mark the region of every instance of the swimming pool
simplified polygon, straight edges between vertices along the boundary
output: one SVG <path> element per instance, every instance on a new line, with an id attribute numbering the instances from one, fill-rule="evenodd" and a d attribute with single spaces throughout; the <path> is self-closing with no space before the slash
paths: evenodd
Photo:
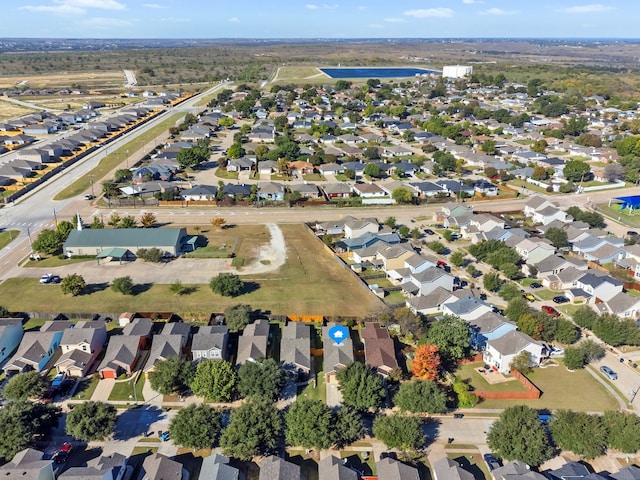
<path id="1" fill-rule="evenodd" d="M 417 75 L 442 74 L 438 71 L 418 68 L 379 67 L 375 68 L 359 67 L 353 68 L 321 68 L 320 70 L 332 78 L 392 78 L 413 77 Z"/>

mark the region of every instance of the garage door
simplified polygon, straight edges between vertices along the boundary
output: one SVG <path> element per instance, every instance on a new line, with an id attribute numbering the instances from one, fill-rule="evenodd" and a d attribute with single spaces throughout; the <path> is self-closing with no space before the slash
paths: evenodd
<path id="1" fill-rule="evenodd" d="M 101 373 L 103 378 L 115 379 L 116 377 L 116 372 L 112 370 L 103 370 Z"/>

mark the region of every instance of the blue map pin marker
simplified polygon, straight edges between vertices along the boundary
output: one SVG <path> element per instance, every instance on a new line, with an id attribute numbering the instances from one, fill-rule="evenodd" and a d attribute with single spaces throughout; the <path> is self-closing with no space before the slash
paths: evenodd
<path id="1" fill-rule="evenodd" d="M 345 327 L 340 325 L 336 325 L 329 329 L 328 336 L 334 341 L 337 346 L 341 346 L 342 343 L 348 338 L 349 334 L 349 330 Z"/>

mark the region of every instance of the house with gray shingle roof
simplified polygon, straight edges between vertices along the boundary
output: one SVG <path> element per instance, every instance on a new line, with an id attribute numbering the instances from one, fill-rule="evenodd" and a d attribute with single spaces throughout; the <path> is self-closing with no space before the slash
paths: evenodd
<path id="1" fill-rule="evenodd" d="M 338 370 L 346 366 L 354 361 L 353 343 L 350 336 L 344 340 L 340 345 L 336 345 L 333 339 L 329 337 L 328 333 L 331 328 L 337 324 L 333 322 L 329 322 L 323 329 L 323 345 L 324 349 L 323 364 L 323 369 L 326 383 L 335 383 L 335 376 Z"/>
<path id="2" fill-rule="evenodd" d="M 63 321 L 50 321 L 43 324 L 39 331 L 35 331 L 25 332 L 18 348 L 13 356 L 7 362 L 3 368 L 4 372 L 8 375 L 25 372 L 33 370 L 41 372 L 54 355 L 60 344 L 65 329 L 72 326 L 71 322 Z"/>
<path id="3" fill-rule="evenodd" d="M 483 361 L 496 369 L 502 373 L 509 373 L 511 363 L 516 356 L 525 350 L 530 353 L 531 366 L 538 366 L 543 357 L 544 347 L 542 343 L 536 341 L 527 335 L 517 330 L 513 330 L 500 337 L 487 341 L 486 345 L 486 349 L 483 355 Z"/>
<path id="4" fill-rule="evenodd" d="M 466 321 L 472 333 L 471 344 L 474 349 L 483 350 L 486 346 L 486 342 L 500 337 L 512 330 L 516 330 L 517 326 L 503 316 L 495 312 L 491 311 Z"/>
<path id="5" fill-rule="evenodd" d="M 195 361 L 212 359 L 217 360 L 221 359 L 228 360 L 228 327 L 225 325 L 215 325 L 213 326 L 206 326 L 200 327 L 197 333 L 193 335 L 191 348 L 192 358 Z"/>
<path id="6" fill-rule="evenodd" d="M 311 372 L 312 368 L 311 345 L 311 333 L 310 326 L 304 323 L 291 321 L 282 328 L 282 337 L 280 351 L 280 360 L 284 368 L 292 371 L 301 376 L 307 377 Z"/>
<path id="7" fill-rule="evenodd" d="M 318 461 L 318 474 L 320 479 L 327 480 L 358 480 L 358 476 L 356 472 L 344 465 L 340 459 L 332 455 L 330 455 Z"/>
<path id="8" fill-rule="evenodd" d="M 104 348 L 104 345 L 107 339 L 106 324 L 102 321 L 82 321 L 76 323 L 73 328 L 69 328 L 64 331 L 60 344 L 62 354 L 55 364 L 55 367 L 58 373 L 65 373 L 70 376 L 81 377 L 85 376 Z"/>
<path id="9" fill-rule="evenodd" d="M 432 463 L 432 473 L 434 480 L 474 480 L 475 476 L 458 465 L 458 463 L 448 457 L 444 457 Z"/>
<path id="10" fill-rule="evenodd" d="M 169 335 L 161 334 L 153 336 L 151 350 L 147 361 L 144 368 L 144 373 L 147 375 L 154 370 L 157 363 L 173 357 L 182 357 L 182 350 L 186 341 L 185 336 L 173 334 Z"/>
<path id="11" fill-rule="evenodd" d="M 188 473 L 181 463 L 171 459 L 164 455 L 157 453 L 155 453 L 146 457 L 143 462 L 143 472 L 142 480 L 180 480 L 190 478 Z"/>
<path id="12" fill-rule="evenodd" d="M 124 373 L 131 375 L 138 361 L 139 348 L 140 342 L 138 337 L 126 335 L 117 335 L 110 338 L 104 358 L 98 368 L 101 378 L 115 378 Z"/>
<path id="13" fill-rule="evenodd" d="M 479 298 L 470 295 L 453 302 L 446 303 L 442 308 L 443 313 L 459 317 L 467 321 L 471 320 L 486 313 L 493 311 L 493 307 Z"/>
<path id="14" fill-rule="evenodd" d="M 238 341 L 238 352 L 236 362 L 236 366 L 240 366 L 249 361 L 255 361 L 261 358 L 266 358 L 269 335 L 269 322 L 265 319 L 260 319 L 248 325 L 244 330 Z"/>
<path id="15" fill-rule="evenodd" d="M 417 273 L 411 275 L 410 281 L 402 285 L 402 290 L 406 293 L 417 296 L 424 295 L 428 295 L 438 287 L 441 287 L 449 291 L 453 291 L 454 277 L 443 270 L 443 269 L 435 267 L 431 267 Z"/>
<path id="16" fill-rule="evenodd" d="M 108 456 L 101 456 L 87 461 L 87 467 L 70 467 L 57 477 L 61 480 L 120 480 L 126 477 L 127 472 L 132 472 L 132 467 L 127 465 L 127 457 L 118 453 L 114 453 Z"/>
<path id="17" fill-rule="evenodd" d="M 300 467 L 279 457 L 271 455 L 263 459 L 260 465 L 260 469 L 259 480 L 301 480 L 301 474 Z"/>
<path id="18" fill-rule="evenodd" d="M 215 453 L 204 458 L 203 459 L 199 475 L 197 480 L 240 480 L 240 471 L 236 468 L 229 465 L 230 459 L 222 454 Z"/>
<path id="19" fill-rule="evenodd" d="M 8 479 L 37 480 L 54 480 L 53 460 L 43 460 L 44 452 L 29 448 L 16 453 L 10 462 L 0 467 L 0 477 Z"/>
<path id="20" fill-rule="evenodd" d="M 416 468 L 389 457 L 386 457 L 376 462 L 376 467 L 378 478 L 382 480 L 420 480 L 419 472 Z"/>

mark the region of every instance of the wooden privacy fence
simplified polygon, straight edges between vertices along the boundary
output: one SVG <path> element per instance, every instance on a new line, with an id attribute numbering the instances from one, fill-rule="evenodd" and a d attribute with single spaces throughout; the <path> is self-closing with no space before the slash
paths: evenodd
<path id="1" fill-rule="evenodd" d="M 540 398 L 542 392 L 529 380 L 520 372 L 512 368 L 511 373 L 527 390 L 527 392 L 491 392 L 475 391 L 473 392 L 477 397 L 485 399 L 524 399 L 535 400 Z"/>

